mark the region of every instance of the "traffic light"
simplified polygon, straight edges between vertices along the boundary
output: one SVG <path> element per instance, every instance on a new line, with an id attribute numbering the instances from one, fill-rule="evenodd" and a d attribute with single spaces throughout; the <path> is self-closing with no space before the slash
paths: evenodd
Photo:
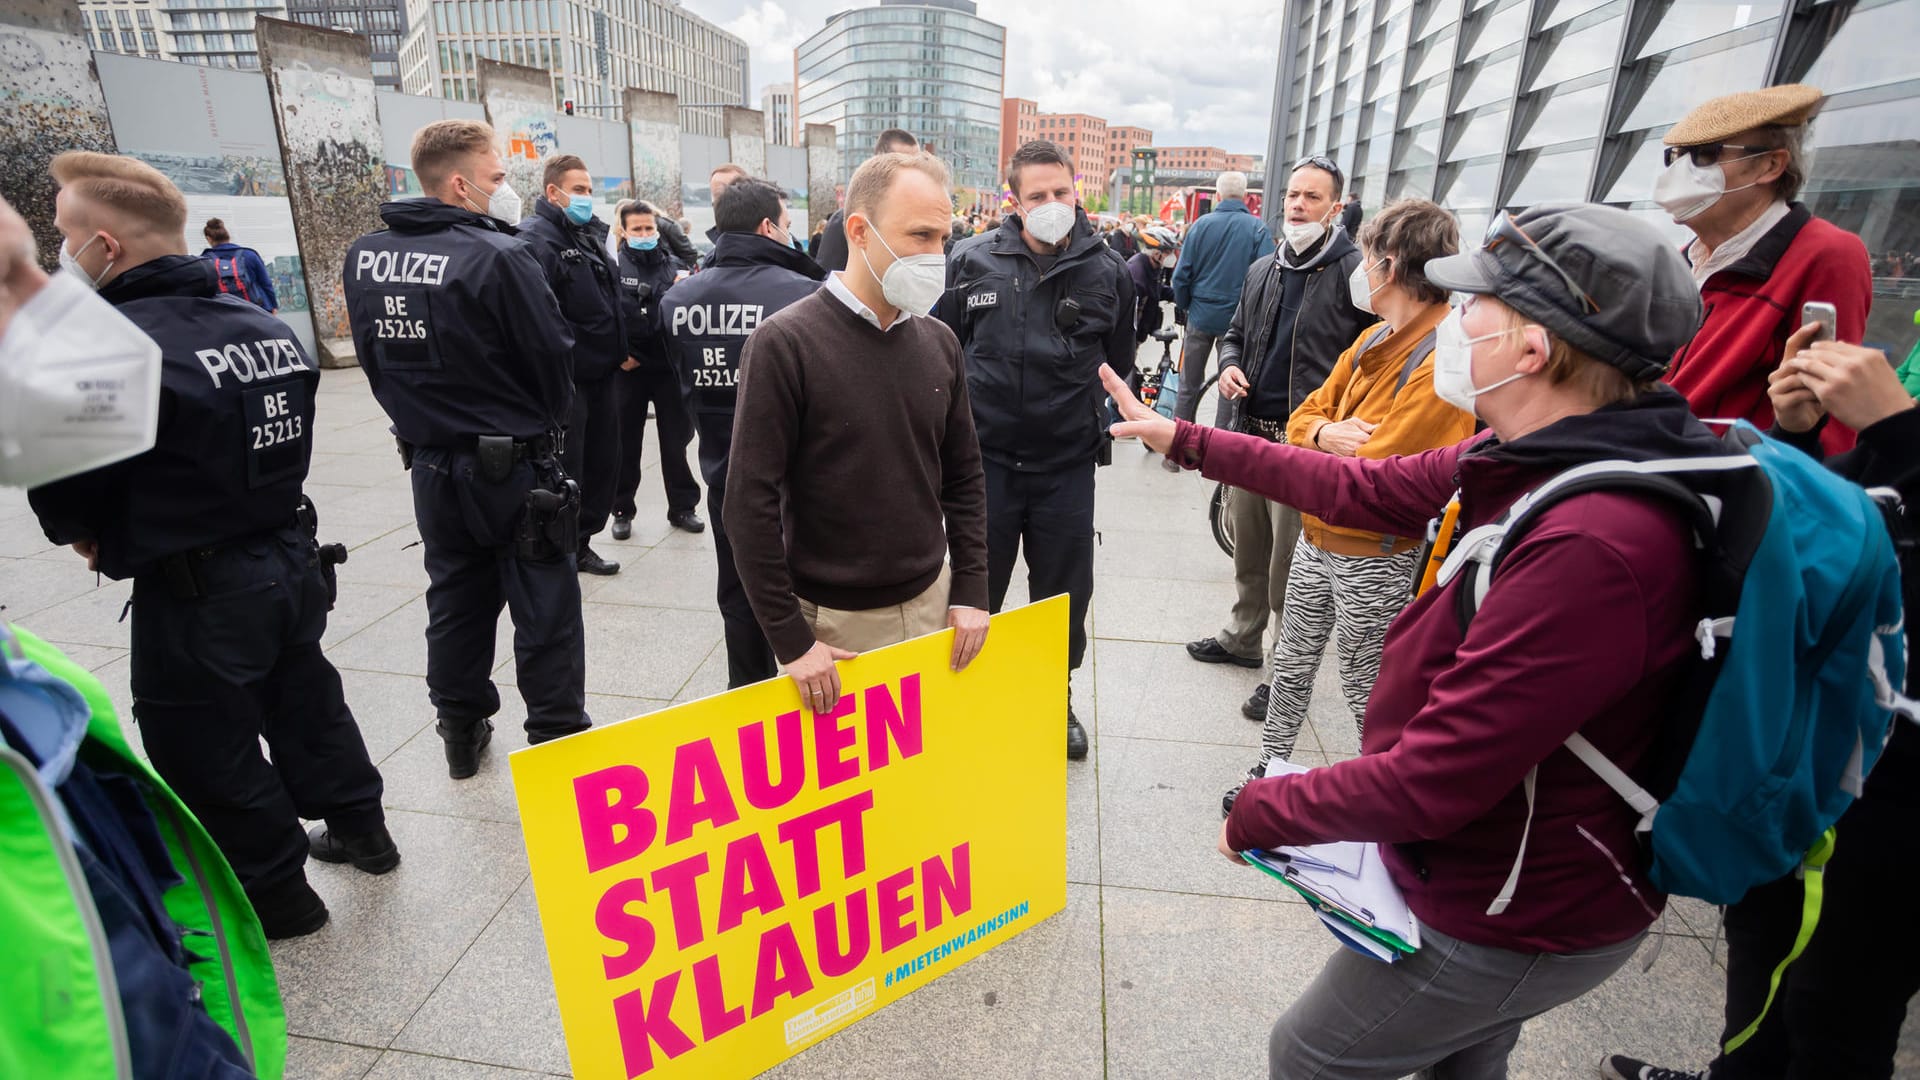
<path id="1" fill-rule="evenodd" d="M 569 116 L 575 115 L 575 103 L 573 99 L 564 99 L 562 104 L 564 113 Z"/>

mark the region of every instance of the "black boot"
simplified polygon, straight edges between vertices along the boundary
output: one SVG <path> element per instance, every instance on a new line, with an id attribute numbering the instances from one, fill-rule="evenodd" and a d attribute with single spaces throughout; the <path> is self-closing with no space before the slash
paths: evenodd
<path id="1" fill-rule="evenodd" d="M 624 514 L 614 513 L 610 530 L 611 538 L 616 541 L 625 541 L 630 539 L 632 533 L 630 516 Z"/>
<path id="2" fill-rule="evenodd" d="M 1264 723 L 1268 710 L 1271 689 L 1270 684 L 1260 684 L 1241 708 L 1242 715 L 1248 719 L 1257 723 Z"/>
<path id="3" fill-rule="evenodd" d="M 335 864 L 351 862 L 358 870 L 375 875 L 387 873 L 400 863 L 400 854 L 387 829 L 383 825 L 370 832 L 359 834 L 336 833 L 324 823 L 309 830 L 309 853 L 316 860 Z"/>
<path id="4" fill-rule="evenodd" d="M 480 754 L 490 741 L 492 730 L 491 720 L 483 719 L 470 725 L 452 724 L 442 719 L 436 729 L 442 738 L 450 777 L 457 780 L 471 777 L 477 772 Z"/>
<path id="5" fill-rule="evenodd" d="M 695 511 L 691 509 L 670 512 L 668 519 L 671 526 L 686 532 L 697 534 L 705 531 L 705 524 Z"/>
<path id="6" fill-rule="evenodd" d="M 601 576 L 610 576 L 619 573 L 620 563 L 605 559 L 584 544 L 579 550 L 577 560 L 577 568 L 579 572 Z"/>
<path id="7" fill-rule="evenodd" d="M 329 912 L 324 902 L 306 881 L 304 874 L 258 891 L 249 890 L 248 895 L 262 926 L 263 934 L 270 940 L 281 940 L 311 934 L 325 925 L 329 918 Z"/>
<path id="8" fill-rule="evenodd" d="M 1087 756 L 1089 745 L 1087 734 L 1069 705 L 1067 721 L 1067 759 L 1072 760 L 1082 760 Z"/>

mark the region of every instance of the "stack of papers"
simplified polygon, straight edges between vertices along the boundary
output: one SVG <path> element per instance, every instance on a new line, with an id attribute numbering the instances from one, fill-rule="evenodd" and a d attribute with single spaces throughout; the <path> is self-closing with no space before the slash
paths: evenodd
<path id="1" fill-rule="evenodd" d="M 1249 863 L 1298 892 L 1313 906 L 1315 913 L 1342 944 L 1388 963 L 1420 947 L 1419 925 L 1390 876 L 1374 843 L 1337 842 L 1241 853 Z M 1268 763 L 1267 776 L 1307 770 L 1278 760 Z"/>

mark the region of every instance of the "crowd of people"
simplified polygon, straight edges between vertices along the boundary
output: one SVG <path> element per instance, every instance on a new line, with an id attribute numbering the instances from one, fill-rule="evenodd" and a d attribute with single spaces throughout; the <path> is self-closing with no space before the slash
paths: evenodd
<path id="1" fill-rule="evenodd" d="M 591 542 L 632 536 L 645 427 L 653 419 L 671 527 L 711 534 L 730 688 L 786 675 L 815 713 L 841 702 L 840 660 L 947 628 L 956 672 L 981 653 L 1022 558 L 1031 597 L 1069 597 L 1068 667 L 1083 663 L 1093 588 L 1096 473 L 1123 437 L 1229 486 L 1236 599 L 1223 630 L 1186 646 L 1194 660 L 1268 672 L 1241 711 L 1262 725 L 1258 760 L 1223 795 L 1222 854 L 1332 841 L 1374 841 L 1424 931 L 1419 951 L 1390 965 L 1341 949 L 1271 1032 L 1272 1076 L 1501 1078 L 1524 1021 L 1597 987 L 1635 953 L 1663 906 L 1631 807 L 1573 741 L 1634 775 L 1656 763 L 1662 718 L 1685 707 L 1694 660 L 1713 639 L 1692 524 L 1667 503 L 1626 490 L 1582 490 L 1544 508 L 1467 601 L 1452 570 L 1421 591 L 1437 518 L 1463 537 L 1491 528 L 1536 487 L 1579 465 L 1720 461 L 1728 444 L 1700 420 L 1746 419 L 1854 481 L 1915 495 L 1920 413 L 1883 354 L 1859 345 L 1873 289 L 1865 246 L 1796 203 L 1818 90 L 1789 85 L 1708 101 L 1673 127 L 1654 199 L 1695 236 L 1683 252 L 1623 210 L 1569 202 L 1498 213 L 1477 247 L 1436 203 L 1401 198 L 1363 215 L 1335 160 L 1312 154 L 1288 171 L 1274 232 L 1246 207 L 1247 177 L 1223 173 L 1211 212 L 1178 230 L 1145 218 L 1096 224 L 1079 203 L 1071 155 L 1042 139 L 1012 154 L 1005 213 L 956 216 L 947 168 L 904 130 L 884 131 L 835 212 L 799 238 L 782 189 L 729 163 L 711 173 L 715 223 L 703 258 L 665 208 L 630 199 L 605 222 L 581 158 L 550 157 L 530 209 L 508 183 L 495 132 L 474 120 L 429 123 L 410 147 L 424 197 L 388 202 L 341 269 L 356 351 L 409 473 L 428 584 L 427 691 L 452 779 L 479 772 L 503 702 L 492 677 L 497 619 L 508 612 L 529 744 L 588 729 L 580 575 L 620 572 Z M 310 857 L 386 874 L 402 857 L 381 815 L 382 784 L 321 642 L 337 581 L 303 488 L 311 458 L 316 366 L 270 310 L 258 259 L 210 222 L 204 259 L 186 254 L 184 198 L 160 172 L 130 157 L 73 151 L 54 159 L 63 275 L 42 274 L 20 218 L 0 203 L 0 368 L 48 431 L 0 431 L 0 481 L 26 488 L 47 536 L 133 588 L 132 684 L 150 770 L 126 749 L 98 683 L 25 632 L 11 629 L 0 710 L 9 782 L 60 812 L 26 828 L 35 876 L 10 865 L 0 920 L 24 926 L 34 893 L 76 864 L 98 916 L 77 899 L 48 935 L 100 917 L 111 932 L 79 968 L 120 970 L 127 1039 L 79 1025 L 40 1034 L 36 1061 L 58 1062 L 67 1041 L 134 1061 L 190 1038 L 210 1077 L 270 1071 L 286 1029 L 263 941 L 313 933 L 329 916 L 302 869 Z M 1898 902 L 1915 847 L 1920 747 L 1903 725 L 1894 732 L 1825 866 L 1826 910 L 1807 941 L 1793 873 L 1728 908 L 1727 1034 L 1710 1076 L 1886 1077 L 1920 960 L 1866 912 Z M 1286 769 L 1329 641 L 1361 756 L 1302 773 Z M 1172 416 L 1141 405 L 1128 378 L 1170 304 L 1185 333 Z M 1600 1066 L 1614 1080 L 1707 1076 L 1617 1055 Z M 219 965 L 180 943 L 180 920 L 218 939 Z M 1063 740 L 1069 760 L 1089 753 L 1069 692 Z M 1212 425 L 1195 422 L 1216 352 L 1220 404 Z"/>

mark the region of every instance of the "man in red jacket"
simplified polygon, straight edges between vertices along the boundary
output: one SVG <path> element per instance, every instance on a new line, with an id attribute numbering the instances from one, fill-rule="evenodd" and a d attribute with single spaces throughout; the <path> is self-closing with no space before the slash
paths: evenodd
<path id="1" fill-rule="evenodd" d="M 1764 431 L 1774 421 L 1766 379 L 1778 363 L 1787 338 L 1801 326 L 1803 303 L 1824 302 L 1834 306 L 1837 326 L 1830 329 L 1841 342 L 1861 343 L 1871 298 L 1872 273 L 1861 238 L 1815 217 L 1795 199 L 1805 179 L 1804 132 L 1823 97 L 1820 90 L 1805 85 L 1782 85 L 1715 98 L 1697 107 L 1665 134 L 1667 168 L 1655 183 L 1653 199 L 1697 237 L 1685 251 L 1705 309 L 1705 320 L 1693 340 L 1677 351 L 1666 377 L 1703 419 L 1748 419 Z M 1831 422 L 1821 436 L 1828 453 L 1848 450 L 1855 441 L 1853 430 Z"/>
<path id="2" fill-rule="evenodd" d="M 1676 705 L 1694 643 L 1698 586 L 1689 528 L 1667 506 L 1621 491 L 1591 491 L 1553 505 L 1513 547 L 1464 634 L 1455 607 L 1463 576 L 1414 599 L 1388 631 L 1357 758 L 1296 774 L 1251 780 L 1235 802 L 1219 842 L 1224 853 L 1333 841 L 1373 841 L 1421 927 L 1422 947 L 1389 965 L 1341 947 L 1271 1032 L 1270 1076 L 1330 1080 L 1390 1080 L 1428 1068 L 1446 1077 L 1502 1077 L 1524 1020 L 1585 994 L 1629 960 L 1664 904 L 1635 845 L 1636 813 L 1562 744 L 1577 731 L 1630 773 L 1650 751 L 1662 720 Z M 1565 469 L 1607 458 L 1643 460 L 1717 456 L 1721 444 L 1659 376 L 1699 323 L 1700 301 L 1682 258 L 1654 229 L 1623 211 L 1596 205 L 1544 204 L 1497 218 L 1486 248 L 1425 263 L 1430 282 L 1473 297 L 1437 326 L 1434 392 L 1485 421 L 1491 432 L 1425 453 L 1381 459 L 1347 458 L 1162 418 L 1139 406 L 1109 371 L 1102 378 L 1129 421 L 1115 427 L 1205 475 L 1346 527 L 1415 535 L 1458 488 L 1461 535 L 1502 516 L 1516 499 Z"/>

